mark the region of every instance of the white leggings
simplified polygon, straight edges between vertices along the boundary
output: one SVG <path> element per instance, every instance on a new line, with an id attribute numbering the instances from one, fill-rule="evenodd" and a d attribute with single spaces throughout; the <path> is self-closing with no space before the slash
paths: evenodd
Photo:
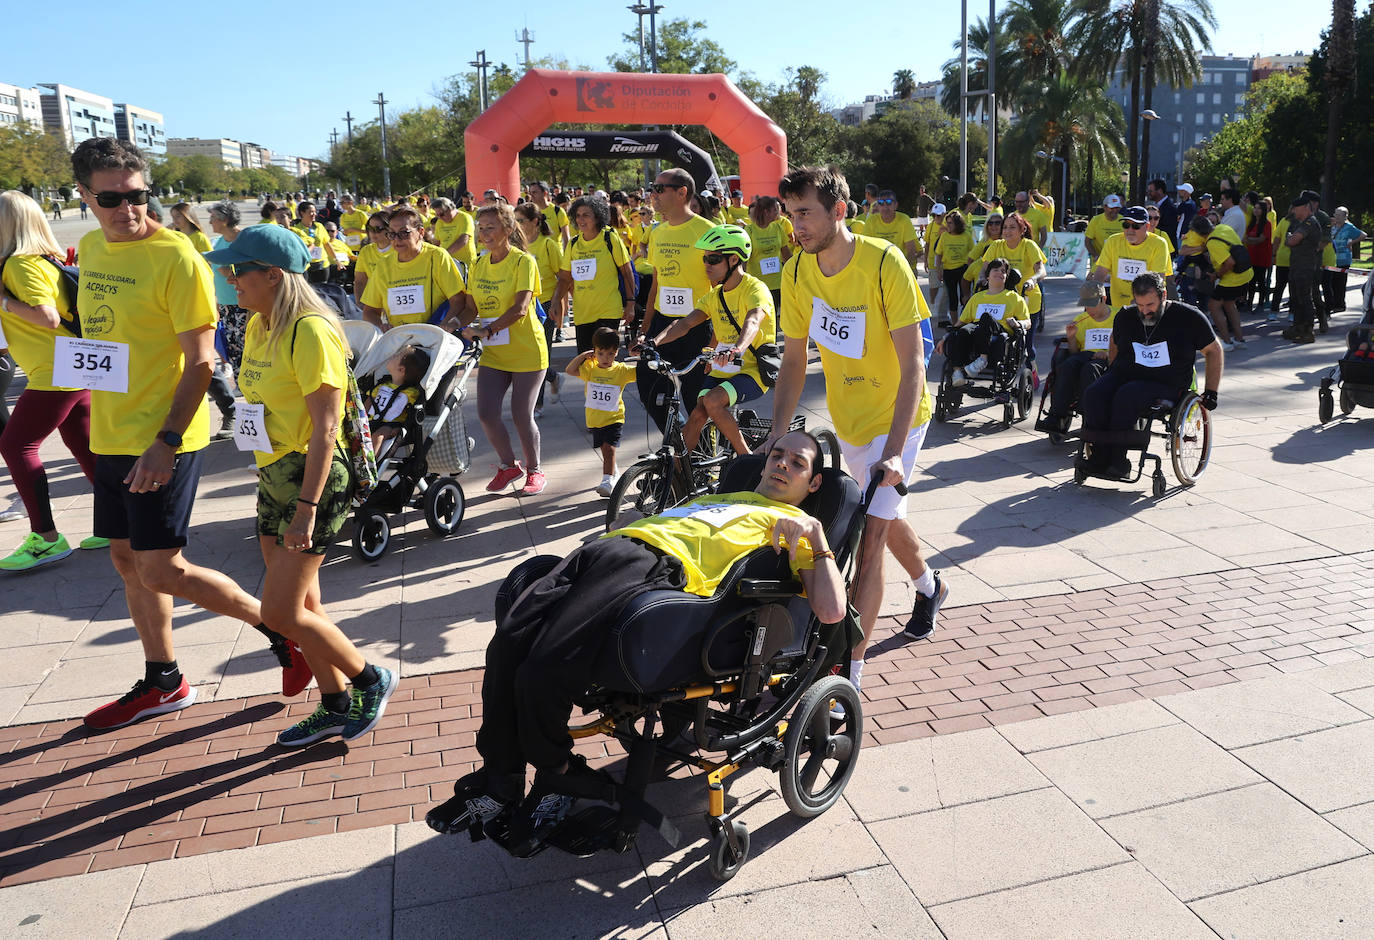
<path id="1" fill-rule="evenodd" d="M 510 372 L 486 366 L 478 366 L 477 396 L 478 416 L 486 437 L 503 465 L 510 466 L 515 459 L 508 430 L 502 418 L 502 406 L 507 391 L 511 389 L 511 416 L 521 443 L 526 470 L 538 468 L 540 463 L 540 433 L 533 415 L 536 400 L 545 374 L 544 370 L 529 372 Z"/>

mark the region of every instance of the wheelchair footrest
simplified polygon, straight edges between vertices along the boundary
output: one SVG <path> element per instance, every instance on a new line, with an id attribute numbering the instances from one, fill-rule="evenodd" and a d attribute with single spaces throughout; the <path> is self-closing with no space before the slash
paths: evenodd
<path id="1" fill-rule="evenodd" d="M 594 805 L 572 814 L 547 836 L 545 844 L 579 857 L 588 857 L 600 851 L 612 848 L 616 845 L 619 815 L 614 808 L 604 805 Z"/>
<path id="2" fill-rule="evenodd" d="M 1081 427 L 1078 432 L 1078 439 L 1088 443 L 1112 446 L 1119 446 L 1134 450 L 1143 450 L 1148 449 L 1152 436 L 1150 430 L 1116 430 Z"/>

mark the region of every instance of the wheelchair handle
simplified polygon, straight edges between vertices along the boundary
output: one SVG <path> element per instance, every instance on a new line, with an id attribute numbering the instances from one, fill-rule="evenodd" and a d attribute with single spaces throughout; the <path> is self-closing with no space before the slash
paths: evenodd
<path id="1" fill-rule="evenodd" d="M 871 505 L 878 490 L 883 484 L 881 475 L 876 471 L 871 474 L 870 481 L 863 500 L 863 505 L 865 508 Z M 894 486 L 900 496 L 907 496 L 909 491 L 905 483 L 899 480 Z"/>

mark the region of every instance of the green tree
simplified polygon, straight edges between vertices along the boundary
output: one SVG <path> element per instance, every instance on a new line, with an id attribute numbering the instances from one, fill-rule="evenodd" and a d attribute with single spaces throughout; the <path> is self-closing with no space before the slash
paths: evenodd
<path id="1" fill-rule="evenodd" d="M 1322 195 L 1324 204 L 1332 205 L 1338 168 L 1338 151 L 1345 100 L 1355 85 L 1356 71 L 1354 0 L 1333 0 L 1332 25 L 1327 35 L 1328 65 L 1325 73 L 1327 105 L 1326 135 L 1322 181 Z"/>
<path id="2" fill-rule="evenodd" d="M 839 124 L 829 112 L 821 96 L 826 78 L 825 72 L 810 65 L 787 70 L 785 82 L 778 86 L 770 86 L 754 100 L 787 135 L 788 159 L 793 166 L 811 165 L 835 161 L 841 152 Z M 717 166 L 718 172 L 728 176 L 728 170 Z M 731 153 L 731 163 L 736 161 Z"/>
<path id="3" fill-rule="evenodd" d="M 909 69 L 901 69 L 894 72 L 892 90 L 894 97 L 904 100 L 910 99 L 914 94 L 916 86 L 916 79 L 913 71 Z"/>
<path id="4" fill-rule="evenodd" d="M 1051 81 L 1071 64 L 1067 35 L 1070 27 L 1071 11 L 1069 0 L 1011 0 L 1001 15 L 1000 29 L 1008 46 L 1006 54 L 999 47 L 998 72 L 1005 72 L 1006 86 L 1015 89 L 1027 89 L 1037 82 Z"/>
<path id="5" fill-rule="evenodd" d="M 989 33 L 987 21 L 980 18 L 969 27 L 969 67 L 968 88 L 975 91 L 987 89 Z M 999 102 L 1011 104 L 1013 87 L 1008 78 L 1008 69 L 1014 70 L 1012 59 L 1014 51 L 998 19 L 995 32 L 997 53 L 997 82 L 995 91 Z M 960 57 L 956 56 L 943 63 L 940 104 L 947 112 L 957 117 L 960 112 Z M 960 52 L 960 39 L 955 39 L 951 45 L 956 52 Z"/>
<path id="6" fill-rule="evenodd" d="M 855 190 L 870 180 L 893 190 L 902 204 L 914 207 L 921 185 L 938 192 L 938 181 L 951 156 L 957 168 L 957 124 L 932 101 L 901 102 L 857 127 L 843 129 L 841 139 L 845 152 L 838 162 Z"/>
<path id="7" fill-rule="evenodd" d="M 0 189 L 20 189 L 30 193 L 36 189 L 46 189 L 71 181 L 72 175 L 69 156 L 60 138 L 35 129 L 27 124 L 0 125 Z"/>
<path id="8" fill-rule="evenodd" d="M 1301 127 L 1315 118 L 1321 105 L 1309 88 L 1306 72 L 1275 74 L 1251 86 L 1241 113 L 1225 125 L 1203 145 L 1184 156 L 1192 178 L 1213 180 L 1233 175 L 1245 187 L 1279 197 L 1295 192 L 1297 180 L 1315 180 L 1320 164 L 1314 134 L 1302 134 Z M 1298 122 L 1285 128 L 1283 122 Z"/>
<path id="9" fill-rule="evenodd" d="M 660 26 L 658 37 L 658 72 L 680 74 L 736 73 L 739 65 L 728 56 L 719 44 L 703 35 L 708 26 L 704 21 L 678 18 Z M 611 68 L 620 72 L 639 72 L 639 34 L 637 30 L 622 35 L 626 47 L 623 52 L 608 59 Z M 646 37 L 646 56 L 649 41 Z"/>

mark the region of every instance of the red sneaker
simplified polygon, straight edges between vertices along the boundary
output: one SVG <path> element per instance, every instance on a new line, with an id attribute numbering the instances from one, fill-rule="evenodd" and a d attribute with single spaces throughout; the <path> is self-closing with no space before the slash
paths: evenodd
<path id="1" fill-rule="evenodd" d="M 304 658 L 298 645 L 288 641 L 284 643 L 279 642 L 271 644 L 271 650 L 276 656 L 282 668 L 282 695 L 288 697 L 295 696 L 307 688 L 313 676 L 312 669 Z"/>
<path id="2" fill-rule="evenodd" d="M 531 469 L 528 474 L 525 483 L 520 492 L 524 495 L 536 495 L 542 492 L 546 485 L 546 480 L 544 474 L 539 469 Z"/>
<path id="3" fill-rule="evenodd" d="M 86 726 L 94 730 L 109 730 L 122 727 L 148 717 L 184 709 L 195 702 L 196 692 L 183 677 L 178 689 L 170 691 L 164 691 L 148 684 L 145 680 L 140 679 L 129 692 L 117 700 L 100 707 L 85 716 L 84 721 Z"/>
<path id="4" fill-rule="evenodd" d="M 525 473 L 520 463 L 517 461 L 510 467 L 499 468 L 496 474 L 486 487 L 488 492 L 499 492 L 503 490 Z"/>

